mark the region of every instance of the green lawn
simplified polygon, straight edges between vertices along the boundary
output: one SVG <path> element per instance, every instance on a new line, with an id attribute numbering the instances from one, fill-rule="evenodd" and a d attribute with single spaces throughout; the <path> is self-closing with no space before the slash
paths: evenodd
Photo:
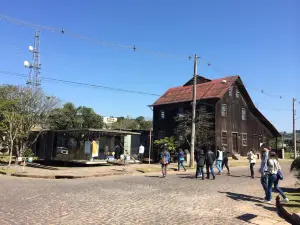
<path id="1" fill-rule="evenodd" d="M 2 167 L 1 169 L 0 167 L 0 172 L 4 173 L 8 173 L 7 172 L 11 174 L 14 173 L 16 173 L 16 170 L 14 169 L 9 168 L 9 169 Z"/>
<path id="2" fill-rule="evenodd" d="M 291 214 L 296 213 L 300 213 L 300 189 L 295 189 L 295 191 L 293 192 L 289 192 L 285 193 L 289 201 L 288 203 L 284 203 L 283 205 L 286 210 Z"/>

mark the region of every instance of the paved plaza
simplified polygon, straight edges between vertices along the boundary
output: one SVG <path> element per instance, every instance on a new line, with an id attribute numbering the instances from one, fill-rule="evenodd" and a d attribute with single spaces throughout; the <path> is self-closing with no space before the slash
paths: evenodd
<path id="1" fill-rule="evenodd" d="M 233 168 L 230 177 L 225 174 L 216 177 L 216 180 L 194 180 L 192 172 L 177 172 L 164 179 L 158 177 L 158 173 L 138 175 L 118 176 L 99 178 L 64 180 L 56 180 L 21 178 L 0 176 L 0 218 L 1 224 L 114 224 L 189 224 L 288 224 L 276 214 L 275 200 L 269 205 L 262 202 L 263 192 L 261 188 L 259 178 L 253 179 L 249 177 L 249 169 L 245 167 Z M 288 172 L 289 164 L 283 164 L 285 179 L 280 184 L 287 187 L 293 185 L 295 178 Z"/>

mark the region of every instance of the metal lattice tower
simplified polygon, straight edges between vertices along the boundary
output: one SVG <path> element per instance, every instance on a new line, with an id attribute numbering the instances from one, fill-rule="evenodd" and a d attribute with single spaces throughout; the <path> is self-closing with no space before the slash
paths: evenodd
<path id="1" fill-rule="evenodd" d="M 40 57 L 39 49 L 40 39 L 39 30 L 37 30 L 34 37 L 34 46 L 29 46 L 29 51 L 32 52 L 32 62 L 30 63 L 27 61 L 24 62 L 24 66 L 29 68 L 29 74 L 27 82 L 27 86 L 28 85 L 33 88 L 39 88 L 41 84 L 40 81 L 40 68 L 41 70 Z"/>

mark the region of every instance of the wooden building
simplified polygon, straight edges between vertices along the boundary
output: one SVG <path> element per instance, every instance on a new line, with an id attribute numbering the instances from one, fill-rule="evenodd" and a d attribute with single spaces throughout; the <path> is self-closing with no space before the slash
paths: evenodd
<path id="1" fill-rule="evenodd" d="M 213 139 L 214 147 L 219 146 L 224 146 L 233 154 L 238 154 L 245 156 L 249 149 L 259 150 L 261 143 L 268 143 L 269 138 L 277 138 L 281 136 L 277 130 L 262 114 L 255 106 L 239 76 L 232 76 L 214 80 L 210 80 L 197 75 L 197 111 L 200 113 L 210 112 L 213 116 L 213 128 L 215 135 Z M 176 127 L 176 121 L 173 119 L 178 115 L 187 111 L 191 111 L 192 105 L 191 106 L 192 99 L 193 81 L 192 79 L 182 86 L 171 88 L 164 93 L 153 105 L 153 131 L 154 139 L 160 139 L 166 137 L 174 136 L 174 131 Z"/>

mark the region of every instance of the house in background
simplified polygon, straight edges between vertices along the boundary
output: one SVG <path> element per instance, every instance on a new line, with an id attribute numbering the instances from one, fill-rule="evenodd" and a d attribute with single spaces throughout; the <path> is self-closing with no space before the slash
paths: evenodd
<path id="1" fill-rule="evenodd" d="M 212 80 L 205 78 L 201 76 L 197 76 L 197 84 L 196 88 L 197 92 L 197 112 L 201 113 L 210 112 L 213 116 L 214 131 L 215 135 L 213 142 L 217 146 L 223 146 L 227 148 L 231 154 L 238 154 L 245 156 L 249 149 L 253 149 L 258 152 L 261 143 L 267 143 L 270 138 L 277 138 L 281 136 L 277 130 L 262 114 L 256 107 L 252 101 L 248 93 L 239 76 L 233 76 Z M 171 88 L 164 93 L 153 105 L 153 131 L 154 139 L 161 139 L 165 137 L 174 136 L 174 131 L 176 127 L 176 122 L 174 119 L 176 116 L 191 110 L 193 83 L 193 78 L 182 86 Z"/>

